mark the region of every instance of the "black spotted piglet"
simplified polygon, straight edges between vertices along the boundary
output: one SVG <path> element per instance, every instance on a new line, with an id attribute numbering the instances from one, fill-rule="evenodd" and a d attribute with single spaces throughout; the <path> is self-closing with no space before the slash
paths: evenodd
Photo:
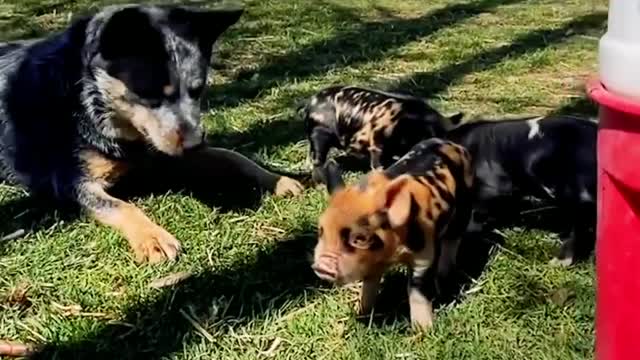
<path id="1" fill-rule="evenodd" d="M 369 156 L 371 169 L 375 169 L 388 166 L 422 140 L 444 135 L 448 128 L 459 123 L 464 114 L 458 112 L 450 117 L 444 116 L 430 106 L 425 99 L 408 95 L 387 92 L 352 86 L 331 86 L 322 90 L 310 98 L 299 110 L 304 119 L 306 131 L 310 144 L 310 154 L 313 164 L 313 177 L 315 181 L 324 182 L 320 171 L 326 162 L 329 151 L 333 148 L 345 149 L 349 155 Z"/>

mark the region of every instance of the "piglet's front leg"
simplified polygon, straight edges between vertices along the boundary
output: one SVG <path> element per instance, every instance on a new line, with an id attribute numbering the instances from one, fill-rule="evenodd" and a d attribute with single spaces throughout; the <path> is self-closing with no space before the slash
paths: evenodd
<path id="1" fill-rule="evenodd" d="M 358 306 L 357 311 L 358 315 L 364 315 L 370 313 L 376 301 L 380 284 L 381 277 L 375 277 L 373 278 L 364 280 L 360 292 L 360 297 Z"/>
<path id="2" fill-rule="evenodd" d="M 426 261 L 416 261 L 412 269 L 412 275 L 409 279 L 408 284 L 408 295 L 410 310 L 410 314 L 411 324 L 414 329 L 421 330 L 426 330 L 432 326 L 434 317 L 432 303 L 431 301 L 422 290 L 424 277 L 430 266 L 431 261 Z"/>
<path id="3" fill-rule="evenodd" d="M 380 169 L 383 168 L 382 161 L 381 162 L 382 155 L 382 151 L 383 150 L 378 147 L 372 147 L 368 149 L 368 150 L 370 154 L 370 166 L 372 170 Z"/>
<path id="4" fill-rule="evenodd" d="M 421 291 L 418 287 L 410 283 L 408 289 L 411 324 L 414 329 L 425 330 L 432 327 L 434 317 L 432 303 Z"/>

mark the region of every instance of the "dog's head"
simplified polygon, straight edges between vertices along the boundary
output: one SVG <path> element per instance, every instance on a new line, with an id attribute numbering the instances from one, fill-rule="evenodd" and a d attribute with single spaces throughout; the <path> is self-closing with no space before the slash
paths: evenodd
<path id="1" fill-rule="evenodd" d="M 314 259 L 312 267 L 317 276 L 324 280 L 341 285 L 357 281 L 380 276 L 390 264 L 394 263 L 400 247 L 406 236 L 406 224 L 409 220 L 411 199 L 408 190 L 408 176 L 390 179 L 380 171 L 370 172 L 361 185 L 345 186 L 334 163 L 330 161 L 325 168 L 325 175 L 331 196 L 328 206 L 318 220 L 318 242 L 314 250 Z"/>
<path id="2" fill-rule="evenodd" d="M 93 82 L 98 94 L 85 94 L 85 101 L 91 102 L 91 96 L 100 96 L 110 116 L 111 124 L 118 136 L 129 140 L 142 139 L 160 151 L 170 155 L 180 155 L 185 150 L 199 146 L 204 140 L 204 133 L 200 118 L 200 102 L 207 79 L 208 67 L 211 57 L 213 44 L 223 32 L 237 21 L 243 12 L 242 8 L 207 10 L 170 6 L 125 6 L 104 11 L 95 16 L 87 31 L 88 64 L 94 77 Z"/>

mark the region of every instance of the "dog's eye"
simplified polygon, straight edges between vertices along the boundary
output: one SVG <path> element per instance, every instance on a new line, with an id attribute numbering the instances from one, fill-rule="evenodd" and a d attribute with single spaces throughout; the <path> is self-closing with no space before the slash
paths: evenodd
<path id="1" fill-rule="evenodd" d="M 162 99 L 156 98 L 146 98 L 145 100 L 144 98 L 144 103 L 146 103 L 146 105 L 152 108 L 157 108 L 161 106 L 162 104 Z"/>
<path id="2" fill-rule="evenodd" d="M 164 100 L 160 97 L 154 96 L 147 96 L 135 95 L 131 93 L 127 97 L 127 99 L 133 102 L 152 108 L 157 108 L 161 106 L 163 101 Z"/>
<path id="3" fill-rule="evenodd" d="M 193 98 L 197 98 L 201 95 L 204 88 L 204 86 L 203 85 L 199 85 L 197 86 L 191 87 L 188 89 L 188 93 L 189 97 Z"/>

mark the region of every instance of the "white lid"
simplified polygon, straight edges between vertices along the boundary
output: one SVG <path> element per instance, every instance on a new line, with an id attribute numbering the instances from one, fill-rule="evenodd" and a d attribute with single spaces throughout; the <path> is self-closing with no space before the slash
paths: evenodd
<path id="1" fill-rule="evenodd" d="M 607 32 L 610 36 L 629 43 L 640 43 L 640 0 L 609 0 L 608 25 Z"/>
<path id="2" fill-rule="evenodd" d="M 599 47 L 599 72 L 600 80 L 609 91 L 625 97 L 640 100 L 640 0 L 610 0 L 608 17 L 607 32 L 600 40 Z"/>

